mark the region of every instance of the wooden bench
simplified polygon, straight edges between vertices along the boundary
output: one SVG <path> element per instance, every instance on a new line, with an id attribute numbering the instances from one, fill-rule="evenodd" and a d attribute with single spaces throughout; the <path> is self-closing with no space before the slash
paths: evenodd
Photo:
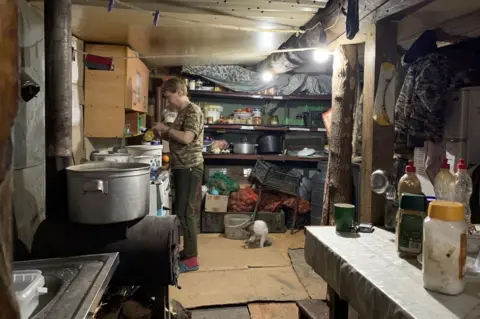
<path id="1" fill-rule="evenodd" d="M 326 303 L 320 300 L 309 299 L 307 300 L 297 301 L 297 304 L 299 312 L 298 319 L 329 319 L 329 309 Z"/>

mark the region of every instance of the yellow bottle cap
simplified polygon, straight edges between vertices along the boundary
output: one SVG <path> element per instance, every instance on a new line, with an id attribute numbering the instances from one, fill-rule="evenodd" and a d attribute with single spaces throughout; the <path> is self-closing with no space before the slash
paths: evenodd
<path id="1" fill-rule="evenodd" d="M 428 209 L 428 216 L 431 218 L 437 219 L 445 221 L 459 221 L 464 220 L 464 205 L 460 203 L 456 202 L 449 201 L 435 200 L 430 203 Z"/>

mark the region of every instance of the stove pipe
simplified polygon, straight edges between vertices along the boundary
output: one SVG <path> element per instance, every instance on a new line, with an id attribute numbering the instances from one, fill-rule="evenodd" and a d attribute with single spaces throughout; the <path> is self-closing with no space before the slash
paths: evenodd
<path id="1" fill-rule="evenodd" d="M 50 219 L 68 219 L 67 181 L 65 168 L 72 164 L 72 47 L 71 24 L 71 0 L 44 0 L 45 58 L 45 140 L 46 152 L 46 216 Z"/>

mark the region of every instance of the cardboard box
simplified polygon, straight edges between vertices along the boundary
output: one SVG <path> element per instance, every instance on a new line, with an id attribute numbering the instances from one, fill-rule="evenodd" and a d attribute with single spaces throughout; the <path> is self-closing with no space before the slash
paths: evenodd
<path id="1" fill-rule="evenodd" d="M 207 194 L 206 196 L 205 203 L 205 210 L 206 212 L 217 213 L 226 213 L 228 208 L 228 204 L 229 196 Z"/>

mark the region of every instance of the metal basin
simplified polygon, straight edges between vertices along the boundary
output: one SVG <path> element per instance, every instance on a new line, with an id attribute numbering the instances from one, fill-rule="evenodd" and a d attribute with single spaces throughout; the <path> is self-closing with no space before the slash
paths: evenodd
<path id="1" fill-rule="evenodd" d="M 32 317 L 43 311 L 57 295 L 64 284 L 64 281 L 58 277 L 54 275 L 45 275 L 45 286 L 48 290 L 48 293 L 39 296 L 39 304 L 33 313 Z"/>
<path id="2" fill-rule="evenodd" d="M 54 307 L 56 303 L 69 287 L 79 272 L 80 268 L 47 268 L 47 267 L 42 270 L 42 273 L 45 279 L 45 286 L 48 290 L 47 294 L 40 295 L 39 300 L 39 304 L 33 313 L 31 318 L 34 319 L 47 318 L 50 311 Z"/>

